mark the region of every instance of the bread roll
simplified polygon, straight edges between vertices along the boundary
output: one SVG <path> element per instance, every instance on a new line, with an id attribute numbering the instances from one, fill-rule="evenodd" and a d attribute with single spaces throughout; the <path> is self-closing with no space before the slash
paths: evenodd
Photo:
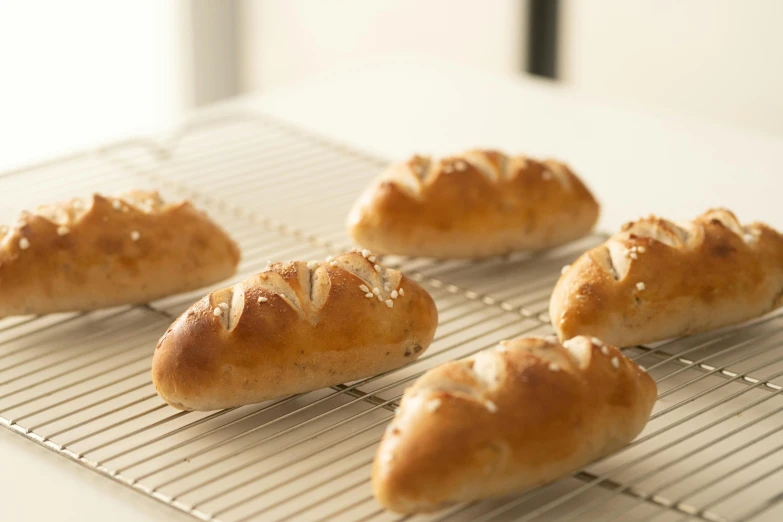
<path id="1" fill-rule="evenodd" d="M 526 338 L 502 342 L 497 349 L 484 351 L 471 358 L 447 363 L 430 370 L 405 392 L 401 404 L 381 443 L 373 465 L 372 479 L 374 495 L 385 508 L 400 513 L 431 512 L 452 504 L 515 493 L 542 485 L 574 472 L 594 460 L 612 453 L 628 443 L 644 428 L 656 399 L 656 384 L 642 369 L 622 355 L 619 350 L 587 337 L 578 337 L 561 345 L 552 339 Z"/>
<path id="2" fill-rule="evenodd" d="M 631 346 L 706 331 L 757 317 L 780 306 L 783 292 L 783 236 L 765 224 L 757 223 L 742 227 L 731 212 L 721 209 L 709 211 L 690 222 L 676 224 L 660 218 L 651 217 L 624 225 L 621 231 L 602 245 L 587 252 L 568 268 L 557 283 L 551 298 L 550 309 L 551 320 L 561 340 L 580 335 L 592 335 L 618 346 Z"/>
<path id="3" fill-rule="evenodd" d="M 116 305 L 146 302 L 172 294 L 198 288 L 229 277 L 234 273 L 239 260 L 239 249 L 223 230 L 188 202 L 164 203 L 156 192 L 135 191 L 115 197 L 105 197 L 95 194 L 91 200 L 73 199 L 64 203 L 42 206 L 32 212 L 24 212 L 13 227 L 0 227 L 0 316 L 91 310 Z"/>
<path id="4" fill-rule="evenodd" d="M 213 410 L 258 402 L 330 386 L 371 376 L 397 368 L 418 358 L 432 341 L 437 323 L 437 311 L 433 300 L 426 291 L 397 271 L 382 268 L 368 251 L 347 253 L 323 262 L 274 263 L 261 273 L 234 286 L 210 293 L 179 317 L 160 340 L 153 359 L 152 378 L 159 395 L 173 407 L 190 410 Z"/>
<path id="5" fill-rule="evenodd" d="M 349 217 L 349 232 L 356 243 L 379 253 L 439 258 L 471 258 L 505 254 L 520 249 L 540 250 L 556 246 L 581 237 L 590 232 L 598 218 L 599 206 L 585 185 L 562 163 L 552 160 L 541 162 L 520 156 L 510 157 L 498 152 L 486 150 L 472 150 L 456 156 L 439 159 L 417 156 L 388 168 L 356 203 Z"/>

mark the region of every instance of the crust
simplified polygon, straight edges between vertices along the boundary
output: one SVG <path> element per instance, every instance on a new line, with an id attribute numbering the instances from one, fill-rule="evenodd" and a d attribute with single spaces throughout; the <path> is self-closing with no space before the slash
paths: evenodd
<path id="1" fill-rule="evenodd" d="M 259 402 L 364 378 L 397 368 L 416 359 L 431 344 L 437 323 L 437 311 L 433 300 L 425 290 L 395 270 L 387 270 L 353 251 L 326 262 L 274 264 L 258 275 L 231 287 L 213 292 L 195 304 L 174 322 L 158 344 L 153 361 L 152 378 L 159 395 L 175 408 L 194 410 L 212 410 Z M 367 298 L 363 285 L 371 291 Z M 381 300 L 373 292 L 376 288 Z"/>
<path id="2" fill-rule="evenodd" d="M 356 203 L 349 218 L 349 232 L 356 243 L 379 253 L 440 258 L 466 258 L 498 255 L 521 249 L 539 250 L 553 247 L 586 235 L 593 227 L 598 217 L 599 207 L 589 190 L 564 164 L 554 161 L 540 162 L 522 157 L 508 157 L 498 152 L 477 150 L 439 160 L 416 156 L 406 162 L 391 166 L 363 195 Z"/>
<path id="3" fill-rule="evenodd" d="M 657 395 L 656 384 L 643 370 L 623 356 L 619 350 L 581 336 L 567 343 L 567 349 L 552 339 L 526 338 L 503 342 L 498 349 L 484 351 L 474 357 L 441 365 L 429 371 L 405 392 L 400 408 L 382 440 L 373 467 L 373 487 L 376 498 L 386 508 L 399 513 L 430 512 L 453 504 L 513 493 L 536 487 L 573 472 L 592 461 L 615 451 L 632 440 L 645 427 Z"/>
<path id="4" fill-rule="evenodd" d="M 604 244 L 585 253 L 565 272 L 556 285 L 550 303 L 551 320 L 561 340 L 581 335 L 597 336 L 617 346 L 631 346 L 705 331 L 755 318 L 781 305 L 783 286 L 783 237 L 767 225 L 756 223 L 742 227 L 732 213 L 726 210 L 711 210 L 691 222 L 678 225 L 659 218 L 651 217 L 624 226 L 623 230 Z"/>
<path id="5" fill-rule="evenodd" d="M 141 303 L 172 294 L 198 288 L 229 277 L 234 273 L 239 260 L 239 248 L 217 225 L 187 202 L 165 204 L 157 193 L 135 191 L 115 197 L 106 197 L 96 194 L 87 202 L 77 198 L 65 203 L 39 207 L 35 212 L 24 212 L 15 225 L 0 230 L 0 316 L 87 310 L 130 303 Z"/>

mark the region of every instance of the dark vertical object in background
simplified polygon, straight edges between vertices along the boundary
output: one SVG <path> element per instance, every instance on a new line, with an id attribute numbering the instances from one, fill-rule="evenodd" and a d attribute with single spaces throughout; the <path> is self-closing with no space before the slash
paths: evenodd
<path id="1" fill-rule="evenodd" d="M 557 78 L 557 53 L 559 0 L 529 0 L 528 25 L 528 52 L 526 70 L 532 74 L 552 78 Z"/>

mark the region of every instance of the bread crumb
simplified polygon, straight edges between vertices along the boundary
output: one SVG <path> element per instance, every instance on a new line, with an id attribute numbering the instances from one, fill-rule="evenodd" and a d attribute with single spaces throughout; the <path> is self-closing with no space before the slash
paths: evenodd
<path id="1" fill-rule="evenodd" d="M 262 296 L 258 298 L 258 302 L 260 303 L 264 303 L 268 301 L 268 298 L 263 296 Z"/>
<path id="2" fill-rule="evenodd" d="M 215 309 L 214 307 L 213 314 L 214 316 L 219 317 L 221 316 L 223 312 L 221 308 L 220 307 L 216 307 Z"/>
<path id="3" fill-rule="evenodd" d="M 640 282 L 636 283 L 636 288 L 640 291 L 644 291 L 646 288 L 646 286 L 644 282 Z"/>
<path id="4" fill-rule="evenodd" d="M 611 362 L 612 366 L 616 369 L 618 369 L 620 365 L 619 360 L 617 357 L 613 357 L 611 360 Z"/>
<path id="5" fill-rule="evenodd" d="M 377 259 L 376 256 L 372 255 L 367 258 L 369 262 L 374 263 L 378 260 Z"/>
<path id="6" fill-rule="evenodd" d="M 134 241 L 138 241 L 140 237 L 140 236 L 139 232 L 134 230 L 130 234 L 131 239 Z"/>
<path id="7" fill-rule="evenodd" d="M 229 307 L 227 303 L 219 303 L 219 305 L 218 305 L 222 310 L 227 311 Z"/>
<path id="8" fill-rule="evenodd" d="M 383 296 L 379 295 L 377 295 L 378 300 L 381 302 L 383 302 L 384 301 Z"/>
<path id="9" fill-rule="evenodd" d="M 57 233 L 59 236 L 63 236 L 67 235 L 70 231 L 68 227 L 64 226 L 59 226 L 57 229 Z"/>
<path id="10" fill-rule="evenodd" d="M 629 255 L 630 258 L 636 260 L 638 260 L 638 256 L 636 252 L 630 252 Z"/>
<path id="11" fill-rule="evenodd" d="M 325 258 L 326 263 L 327 262 L 329 262 L 333 261 L 334 257 L 330 255 Z"/>
<path id="12" fill-rule="evenodd" d="M 485 406 L 490 413 L 494 413 L 497 411 L 497 407 L 495 403 L 489 400 L 485 400 Z"/>
<path id="13" fill-rule="evenodd" d="M 312 260 L 307 263 L 307 267 L 309 270 L 313 270 L 317 268 L 318 267 L 320 263 L 318 261 Z"/>
<path id="14" fill-rule="evenodd" d="M 387 299 L 386 301 L 385 299 L 385 305 L 386 303 L 387 307 L 392 308 L 393 306 L 393 301 L 391 299 Z"/>
<path id="15" fill-rule="evenodd" d="M 638 252 L 643 254 L 644 253 L 646 252 L 646 248 L 643 246 L 638 246 L 637 249 Z"/>
<path id="16" fill-rule="evenodd" d="M 569 264 L 565 265 L 561 268 L 561 275 L 565 274 L 565 273 L 569 270 L 570 266 Z"/>
<path id="17" fill-rule="evenodd" d="M 375 295 L 371 292 L 367 292 L 364 297 L 371 298 Z"/>
<path id="18" fill-rule="evenodd" d="M 375 264 L 374 267 L 374 268 L 377 272 L 381 272 L 382 268 L 379 264 Z"/>
<path id="19" fill-rule="evenodd" d="M 400 296 L 404 296 L 404 290 L 403 288 L 399 288 L 399 294 Z"/>
<path id="20" fill-rule="evenodd" d="M 359 287 L 361 291 L 366 293 L 369 292 L 369 288 L 365 285 L 363 284 L 359 286 Z"/>
<path id="21" fill-rule="evenodd" d="M 372 293 L 376 295 L 379 295 L 380 293 L 380 291 L 378 287 L 374 287 L 372 290 Z"/>
<path id="22" fill-rule="evenodd" d="M 391 292 L 391 298 L 393 299 L 397 299 L 399 294 L 397 294 L 399 293 L 395 290 Z"/>
<path id="23" fill-rule="evenodd" d="M 365 249 L 361 251 L 361 253 L 364 258 L 368 258 L 371 254 L 371 253 L 369 250 Z"/>
<path id="24" fill-rule="evenodd" d="M 121 210 L 122 206 L 121 202 L 120 201 L 115 199 L 112 203 L 112 207 L 116 210 Z"/>
<path id="25" fill-rule="evenodd" d="M 30 243 L 28 239 L 24 237 L 23 237 L 19 240 L 18 245 L 21 250 L 25 250 L 29 248 L 30 247 Z"/>
<path id="26" fill-rule="evenodd" d="M 603 346 L 604 344 L 599 338 L 595 337 L 591 337 L 590 339 L 592 343 L 598 346 Z"/>
<path id="27" fill-rule="evenodd" d="M 608 347 L 605 345 L 601 347 L 601 352 L 605 355 L 609 355 L 610 352 L 609 351 Z"/>

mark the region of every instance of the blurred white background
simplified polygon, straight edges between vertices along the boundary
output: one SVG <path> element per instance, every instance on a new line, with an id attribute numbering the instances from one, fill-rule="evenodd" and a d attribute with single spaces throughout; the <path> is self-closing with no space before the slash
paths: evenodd
<path id="1" fill-rule="evenodd" d="M 283 86 L 343 69 L 348 69 L 391 57 L 410 56 L 431 60 L 457 63 L 498 72 L 517 72 L 522 70 L 526 38 L 524 34 L 527 2 L 518 0 L 494 0 L 488 3 L 477 0 L 406 0 L 386 1 L 339 0 L 333 1 L 301 0 L 286 1 L 272 0 L 243 0 L 240 7 L 243 13 L 241 24 L 243 36 L 242 87 L 250 91 Z"/>
<path id="2" fill-rule="evenodd" d="M 65 2 L 4 0 L 0 4 L 0 170 L 135 134 L 149 132 L 170 124 L 183 110 L 183 90 L 179 42 L 180 10 L 178 3 L 147 0 L 132 2 L 105 2 L 97 0 L 77 0 Z"/>
<path id="3" fill-rule="evenodd" d="M 769 134 L 783 135 L 783 14 L 783 2 L 776 0 L 689 0 L 684 2 L 676 0 L 564 0 L 562 4 L 561 81 L 589 92 L 731 126 L 741 126 Z"/>
<path id="4" fill-rule="evenodd" d="M 148 133 L 168 127 L 192 107 L 237 94 L 282 89 L 394 57 L 412 56 L 493 73 L 526 74 L 529 2 L 525 0 L 378 0 L 371 2 L 359 0 L 138 0 L 133 2 L 4 0 L 0 10 L 0 170 L 127 136 Z M 606 98 L 769 135 L 783 135 L 783 33 L 778 28 L 783 16 L 783 2 L 776 0 L 691 0 L 684 2 L 673 0 L 560 0 L 558 20 L 558 82 Z M 378 100 L 394 96 L 395 92 L 377 92 Z"/>

